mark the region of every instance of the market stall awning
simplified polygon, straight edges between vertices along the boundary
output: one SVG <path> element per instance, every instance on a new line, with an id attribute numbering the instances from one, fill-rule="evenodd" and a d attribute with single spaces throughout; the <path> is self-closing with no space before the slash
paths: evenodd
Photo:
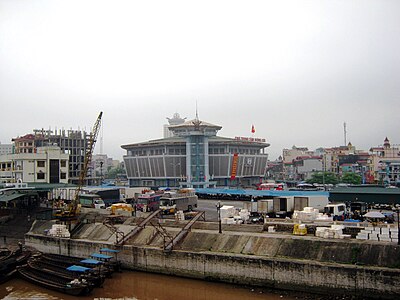
<path id="1" fill-rule="evenodd" d="M 385 215 L 380 212 L 376 211 L 371 211 L 369 212 L 365 214 L 364 213 L 364 217 L 369 218 L 385 218 Z"/>

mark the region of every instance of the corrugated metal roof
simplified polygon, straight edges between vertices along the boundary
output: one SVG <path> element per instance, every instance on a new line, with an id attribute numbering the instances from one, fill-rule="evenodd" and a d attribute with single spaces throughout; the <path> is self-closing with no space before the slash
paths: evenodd
<path id="1" fill-rule="evenodd" d="M 367 187 L 344 187 L 336 188 L 330 191 L 330 193 L 347 194 L 379 194 L 396 195 L 400 195 L 400 190 L 399 188 L 395 188 L 373 187 L 369 187 L 365 186 Z"/>
<path id="2" fill-rule="evenodd" d="M 75 187 L 77 186 L 73 184 L 54 183 L 29 183 L 28 185 L 29 187 L 33 187 L 38 191 L 50 191 L 54 189 L 60 188 Z"/>
<path id="3" fill-rule="evenodd" d="M 0 202 L 3 202 L 8 203 L 8 202 L 16 199 L 24 195 L 25 194 L 21 194 L 17 193 L 19 194 L 4 195 L 0 195 Z"/>
<path id="4" fill-rule="evenodd" d="M 17 192 L 10 194 L 8 194 L 0 195 L 0 202 L 3 202 L 8 203 L 10 201 L 17 199 L 21 197 L 33 195 L 36 195 L 37 197 L 37 193 L 32 191 L 33 192 L 22 193 L 24 192 Z"/>

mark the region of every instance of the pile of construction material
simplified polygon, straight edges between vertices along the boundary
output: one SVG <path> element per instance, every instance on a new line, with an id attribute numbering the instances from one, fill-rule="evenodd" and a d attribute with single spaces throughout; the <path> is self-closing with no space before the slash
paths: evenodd
<path id="1" fill-rule="evenodd" d="M 175 219 L 179 221 L 184 221 L 185 219 L 185 215 L 183 211 L 182 210 L 178 210 L 175 214 Z"/>
<path id="2" fill-rule="evenodd" d="M 225 205 L 220 208 L 221 219 L 221 223 L 224 224 L 241 224 L 246 222 L 249 218 L 250 214 L 248 210 L 247 209 L 243 209 L 239 210 L 232 206 Z"/>
<path id="3" fill-rule="evenodd" d="M 356 237 L 356 239 L 363 240 L 369 240 L 387 242 L 398 242 L 398 228 L 391 228 L 389 224 L 387 227 L 375 227 L 371 226 L 367 227 L 359 232 Z"/>
<path id="4" fill-rule="evenodd" d="M 70 238 L 70 233 L 66 227 L 66 225 L 57 224 L 53 224 L 51 229 L 47 232 L 48 235 L 56 237 Z"/>
<path id="5" fill-rule="evenodd" d="M 241 209 L 239 212 L 237 217 L 239 217 L 238 220 L 241 220 L 241 223 L 245 223 L 249 220 L 250 216 L 250 212 L 246 209 Z"/>
<path id="6" fill-rule="evenodd" d="M 327 239 L 350 239 L 352 235 L 343 234 L 343 229 L 346 228 L 342 225 L 331 225 L 331 227 L 317 227 L 316 229 L 315 236 Z"/>
<path id="7" fill-rule="evenodd" d="M 305 222 L 324 221 L 332 221 L 332 217 L 330 217 L 319 212 L 319 210 L 312 207 L 304 207 L 303 211 L 301 211 L 295 210 L 293 214 L 293 219 L 297 220 L 303 223 Z"/>

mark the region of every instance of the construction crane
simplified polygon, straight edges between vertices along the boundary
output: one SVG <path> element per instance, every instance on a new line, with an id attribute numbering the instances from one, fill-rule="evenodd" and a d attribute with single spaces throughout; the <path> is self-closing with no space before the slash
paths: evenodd
<path id="1" fill-rule="evenodd" d="M 55 214 L 55 217 L 65 221 L 72 220 L 76 219 L 77 217 L 79 205 L 79 198 L 82 188 L 85 184 L 85 179 L 87 176 L 89 167 L 97 138 L 100 129 L 101 123 L 102 113 L 101 111 L 94 125 L 89 137 L 88 144 L 85 151 L 84 162 L 83 167 L 81 170 L 79 178 L 78 185 L 75 192 L 74 198 L 71 202 L 66 209 L 60 211 Z"/>

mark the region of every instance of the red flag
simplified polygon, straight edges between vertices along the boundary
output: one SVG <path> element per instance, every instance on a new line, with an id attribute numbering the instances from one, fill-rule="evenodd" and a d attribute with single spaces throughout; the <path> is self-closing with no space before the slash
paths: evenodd
<path id="1" fill-rule="evenodd" d="M 251 131 L 251 133 L 255 133 L 255 129 L 253 124 L 252 126 Z"/>

